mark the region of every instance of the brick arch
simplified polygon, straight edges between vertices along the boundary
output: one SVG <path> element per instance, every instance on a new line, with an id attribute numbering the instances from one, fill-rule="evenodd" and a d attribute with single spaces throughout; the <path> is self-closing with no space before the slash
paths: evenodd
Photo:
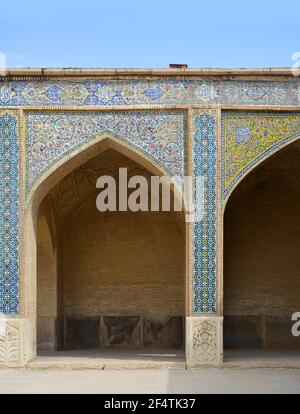
<path id="1" fill-rule="evenodd" d="M 36 257 L 36 248 L 37 220 L 39 208 L 43 199 L 55 185 L 72 171 L 96 155 L 109 149 L 113 149 L 138 163 L 150 172 L 158 176 L 169 175 L 165 168 L 138 148 L 132 146 L 115 136 L 107 134 L 104 134 L 99 136 L 94 140 L 82 146 L 70 156 L 66 157 L 47 171 L 35 185 L 29 193 L 25 202 L 21 220 L 21 241 L 20 246 L 21 250 L 20 273 L 20 314 L 24 317 L 29 318 L 32 322 L 32 335 L 30 340 L 35 345 L 36 313 L 36 282 L 37 278 Z M 174 196 L 182 197 L 182 193 L 174 187 Z M 32 350 L 34 353 L 36 348 L 33 344 Z M 31 358 L 35 358 L 33 354 Z"/>
<path id="2" fill-rule="evenodd" d="M 253 164 L 249 169 L 247 167 L 244 171 L 243 174 L 231 189 L 226 198 L 222 198 L 222 209 L 220 213 L 219 221 L 220 231 L 218 237 L 218 243 L 221 253 L 218 258 L 219 267 L 218 270 L 218 278 L 221 287 L 220 289 L 221 293 L 220 306 L 223 312 L 224 288 L 224 236 L 224 218 L 227 207 L 229 207 L 229 201 L 233 200 L 240 191 L 246 191 L 260 181 L 271 175 L 273 172 L 266 172 L 263 176 L 259 175 L 261 168 L 274 158 L 282 153 L 299 140 L 299 148 L 300 146 L 300 133 L 298 133 L 278 141 L 278 143 L 271 147 L 270 150 L 266 151 L 258 158 L 254 159 Z"/>
<path id="3" fill-rule="evenodd" d="M 258 162 L 239 182 L 230 194 L 224 209 L 224 252 L 222 260 L 224 260 L 225 303 L 224 316 L 231 317 L 232 325 L 227 324 L 227 332 L 231 332 L 227 339 L 227 346 L 234 347 L 229 336 L 239 328 L 233 328 L 236 321 L 240 329 L 243 322 L 238 317 L 254 317 L 261 323 L 262 329 L 259 335 L 263 347 L 267 344 L 272 347 L 271 332 L 271 316 L 279 319 L 292 312 L 290 309 L 282 310 L 288 303 L 297 308 L 297 304 L 292 292 L 299 290 L 297 271 L 293 272 L 293 266 L 297 269 L 297 232 L 299 228 L 297 200 L 299 195 L 300 147 L 299 136 L 295 135 L 279 145 L 273 152 Z M 283 340 L 277 332 L 278 338 L 273 342 Z M 284 265 L 284 271 L 280 266 L 280 260 Z M 281 287 L 280 293 L 274 289 Z M 258 300 L 255 306 L 254 296 Z M 290 320 L 285 320 L 286 327 Z M 282 295 L 281 301 L 276 300 Z M 281 281 L 285 287 L 280 286 Z"/>
<path id="4" fill-rule="evenodd" d="M 220 176 L 221 198 L 219 206 L 219 217 L 218 215 L 219 228 L 217 239 L 218 248 L 220 253 L 217 257 L 217 278 L 219 282 L 220 302 L 220 309 L 223 314 L 224 278 L 224 215 L 228 201 L 241 184 L 243 185 L 254 171 L 259 166 L 281 150 L 296 141 L 300 138 L 300 112 L 239 112 L 225 111 L 222 113 L 221 130 L 221 172 Z M 259 119 L 263 123 L 266 130 L 271 134 L 272 138 L 270 145 L 265 146 L 263 150 L 259 150 L 261 145 L 259 133 L 261 125 Z M 230 182 L 226 184 L 226 173 L 227 175 L 230 167 L 236 167 L 243 156 L 243 153 L 239 153 L 240 144 L 244 146 L 244 155 L 250 148 L 250 144 L 252 144 L 252 150 L 247 154 L 250 158 L 245 157 L 245 162 L 242 168 L 233 169 L 230 175 Z M 247 140 L 246 127 L 250 128 L 250 133 L 254 133 L 253 138 L 257 138 L 257 140 Z M 231 143 L 232 157 L 227 156 L 228 143 Z M 240 133 L 239 138 L 242 139 L 240 143 L 235 140 L 238 136 L 233 136 L 238 130 Z M 254 128 L 250 121 L 258 121 L 258 127 Z M 280 125 L 281 129 L 275 129 L 276 121 Z"/>

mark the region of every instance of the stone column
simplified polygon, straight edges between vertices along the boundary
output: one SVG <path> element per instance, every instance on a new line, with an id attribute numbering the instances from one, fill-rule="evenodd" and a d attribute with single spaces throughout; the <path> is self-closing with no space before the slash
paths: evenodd
<path id="1" fill-rule="evenodd" d="M 197 182 L 195 188 L 196 200 L 195 219 L 193 225 L 193 239 L 191 248 L 192 266 L 191 276 L 192 294 L 190 300 L 189 314 L 186 320 L 186 361 L 188 369 L 208 366 L 220 366 L 223 362 L 223 320 L 221 306 L 221 285 L 217 275 L 217 241 L 218 229 L 217 225 L 218 219 L 219 175 L 218 165 L 219 151 L 220 111 L 213 109 L 194 109 L 192 113 L 192 131 L 193 175 L 202 179 Z"/>
<path id="2" fill-rule="evenodd" d="M 0 175 L 1 179 L 0 186 L 0 366 L 22 366 L 33 357 L 35 337 L 35 324 L 24 306 L 20 306 L 20 296 L 26 296 L 26 291 L 21 287 L 20 278 L 20 247 L 23 228 L 20 233 L 21 200 L 20 195 L 20 172 L 19 163 L 20 159 L 19 146 L 20 141 L 19 132 L 19 111 L 13 110 L 0 110 Z"/>

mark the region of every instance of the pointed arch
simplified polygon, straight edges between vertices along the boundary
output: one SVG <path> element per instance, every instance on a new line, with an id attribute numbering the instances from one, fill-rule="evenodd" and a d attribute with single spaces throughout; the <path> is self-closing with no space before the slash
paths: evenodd
<path id="1" fill-rule="evenodd" d="M 223 208 L 225 209 L 229 199 L 236 189 L 241 183 L 245 179 L 258 167 L 264 162 L 276 154 L 289 145 L 296 141 L 300 139 L 300 131 L 299 134 L 294 135 L 283 140 L 277 143 L 269 149 L 265 151 L 259 156 L 256 158 L 244 168 L 241 170 L 237 176 L 227 188 L 224 193 Z"/>
<path id="2" fill-rule="evenodd" d="M 97 154 L 111 148 L 133 160 L 154 174 L 160 176 L 169 175 L 164 166 L 137 147 L 129 144 L 117 137 L 109 134 L 102 134 L 93 140 L 77 149 L 69 156 L 59 161 L 51 168 L 44 173 L 36 182 L 28 194 L 27 199 L 27 204 L 39 205 L 39 204 L 46 194 L 62 179 L 72 171 L 88 160 L 92 158 Z"/>
<path id="3" fill-rule="evenodd" d="M 73 159 L 84 150 L 108 138 L 112 141 L 120 144 L 138 154 L 148 161 L 151 170 L 152 163 L 169 175 L 176 176 L 184 176 L 185 153 L 184 144 L 186 118 L 184 113 L 179 111 L 170 111 L 150 112 L 146 111 L 122 112 L 111 111 L 106 113 L 89 111 L 69 112 L 64 111 L 55 113 L 39 112 L 29 112 L 26 116 L 26 138 L 25 142 L 26 150 L 26 174 L 25 181 L 27 201 L 45 178 L 63 164 L 65 160 Z"/>
<path id="4" fill-rule="evenodd" d="M 256 165 L 238 184 L 230 194 L 224 212 L 224 290 L 225 346 L 230 347 L 259 347 L 263 349 L 286 348 L 297 346 L 288 330 L 290 316 L 297 305 L 297 292 L 300 286 L 298 276 L 299 258 L 297 251 L 299 244 L 299 191 L 300 151 L 298 136 L 290 140 Z M 272 324 L 276 318 L 276 325 Z"/>
<path id="5" fill-rule="evenodd" d="M 34 330 L 36 327 L 36 299 L 37 263 L 36 265 L 37 251 L 37 222 L 39 207 L 42 201 L 52 188 L 67 175 L 98 154 L 110 149 L 114 150 L 136 162 L 153 174 L 159 176 L 170 176 L 170 174 L 163 165 L 150 154 L 118 137 L 108 133 L 104 133 L 77 148 L 68 155 L 57 162 L 39 178 L 28 193 L 24 207 L 24 214 L 22 234 L 23 240 L 21 245 L 22 265 L 21 292 L 22 290 L 20 305 L 24 313 L 32 318 Z M 32 350 L 36 352 L 35 342 L 36 340 L 36 334 L 33 329 L 31 340 L 33 344 Z M 173 191 L 175 197 L 182 197 L 184 206 L 184 199 L 180 191 L 174 186 Z"/>

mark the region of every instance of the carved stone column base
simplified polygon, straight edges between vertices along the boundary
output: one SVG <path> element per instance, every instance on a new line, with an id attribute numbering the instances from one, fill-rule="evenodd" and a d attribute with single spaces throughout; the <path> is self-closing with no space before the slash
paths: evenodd
<path id="1" fill-rule="evenodd" d="M 195 317 L 186 317 L 186 356 L 187 368 L 194 368 L 210 366 L 221 366 L 223 362 L 223 317 L 217 316 L 199 316 Z"/>
<path id="2" fill-rule="evenodd" d="M 32 319 L 17 319 L 2 317 L 0 319 L 0 367 L 21 367 L 34 358 L 36 354 L 36 345 L 35 324 Z"/>

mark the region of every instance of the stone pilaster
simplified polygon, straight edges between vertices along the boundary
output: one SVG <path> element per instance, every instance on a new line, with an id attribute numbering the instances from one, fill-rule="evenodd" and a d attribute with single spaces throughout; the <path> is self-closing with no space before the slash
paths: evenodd
<path id="1" fill-rule="evenodd" d="M 223 317 L 217 316 L 195 316 L 186 318 L 186 358 L 187 368 L 196 368 L 208 366 L 221 366 L 223 362 Z"/>
<path id="2" fill-rule="evenodd" d="M 35 325 L 33 320 L 29 319 L 20 319 L 0 317 L 0 367 L 23 367 L 27 362 L 35 357 L 36 348 L 35 337 Z"/>

